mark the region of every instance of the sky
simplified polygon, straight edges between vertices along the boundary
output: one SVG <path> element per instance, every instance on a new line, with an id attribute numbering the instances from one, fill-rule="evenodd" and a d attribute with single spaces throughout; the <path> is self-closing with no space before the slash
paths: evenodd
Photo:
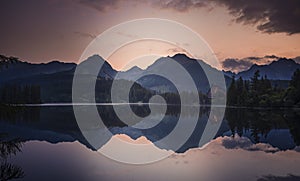
<path id="1" fill-rule="evenodd" d="M 12 0 L 1 0 L 0 5 L 0 54 L 18 57 L 23 60 L 35 63 L 46 62 L 57 60 L 67 62 L 78 62 L 82 53 L 92 40 L 109 28 L 126 21 L 144 18 L 159 18 L 173 20 L 185 25 L 203 37 L 212 49 L 225 70 L 239 71 L 247 68 L 254 63 L 265 64 L 279 57 L 293 58 L 300 56 L 300 1 L 296 0 L 263 0 L 254 0 L 250 1 L 238 0 L 214 0 L 210 1 L 196 0 L 103 0 L 28 0 L 24 1 Z M 124 55 L 121 50 L 112 57 L 120 62 L 112 65 L 115 69 L 121 69 L 123 64 L 130 55 Z M 161 55 L 174 54 L 181 51 L 173 47 L 167 47 L 161 48 Z M 148 41 L 143 47 L 152 46 Z M 136 45 L 132 50 L 142 46 Z"/>

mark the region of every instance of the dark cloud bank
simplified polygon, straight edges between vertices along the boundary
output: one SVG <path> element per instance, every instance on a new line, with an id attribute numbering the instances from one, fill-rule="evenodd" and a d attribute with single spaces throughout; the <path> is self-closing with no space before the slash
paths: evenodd
<path id="1" fill-rule="evenodd" d="M 238 72 L 243 71 L 249 69 L 252 65 L 257 64 L 268 64 L 280 58 L 274 55 L 267 55 L 263 57 L 248 57 L 240 59 L 232 58 L 225 59 L 222 63 L 223 68 L 226 70 L 228 70 L 234 72 Z"/>
<path id="2" fill-rule="evenodd" d="M 233 15 L 234 19 L 237 23 L 243 23 L 243 24 L 256 26 L 259 31 L 266 33 L 286 33 L 290 35 L 293 34 L 300 33 L 300 0 L 249 0 L 251 1 L 243 0 L 214 0 L 210 1 L 198 0 L 130 0 L 131 2 L 138 3 L 142 3 L 163 9 L 170 9 L 175 11 L 184 12 L 190 9 L 195 8 L 213 8 L 216 6 L 222 6 L 226 7 L 231 15 Z M 82 4 L 96 9 L 100 11 L 105 11 L 111 8 L 117 8 L 121 1 L 122 0 L 75 0 Z"/>
<path id="3" fill-rule="evenodd" d="M 252 0 L 248 1 L 242 0 L 214 0 L 217 2 L 227 7 L 230 13 L 236 18 L 236 22 L 240 23 L 257 25 L 257 29 L 263 32 L 270 33 L 282 32 L 290 34 L 300 33 L 300 1 L 298 0 Z"/>

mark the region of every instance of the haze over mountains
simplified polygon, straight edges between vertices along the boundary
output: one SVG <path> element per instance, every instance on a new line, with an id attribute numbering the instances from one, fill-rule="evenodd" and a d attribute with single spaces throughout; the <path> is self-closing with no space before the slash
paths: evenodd
<path id="1" fill-rule="evenodd" d="M 42 92 L 46 92 L 47 96 L 55 94 L 70 94 L 74 72 L 76 68 L 76 64 L 72 63 L 66 63 L 55 61 L 44 64 L 32 64 L 27 62 L 23 62 L 13 57 L 0 56 L 0 84 L 37 84 L 41 86 Z M 164 57 L 160 58 L 144 70 L 137 67 L 134 67 L 124 72 L 119 72 L 121 78 L 132 82 L 132 77 L 142 77 L 136 81 L 136 82 L 146 89 L 157 91 L 173 92 L 175 89 L 170 82 L 170 81 L 162 77 L 154 75 L 146 75 L 150 72 L 168 71 L 170 74 L 174 74 L 173 70 L 165 69 L 168 67 L 166 59 L 171 58 L 182 66 L 190 74 L 194 81 L 199 92 L 206 94 L 210 89 L 207 78 L 205 75 L 203 68 L 211 72 L 218 72 L 220 71 L 212 67 L 201 60 L 196 60 L 188 57 L 184 54 L 178 54 L 171 57 Z M 276 81 L 280 80 L 281 81 L 290 80 L 296 69 L 300 69 L 300 65 L 291 59 L 281 58 L 267 65 L 253 65 L 250 69 L 236 74 L 231 72 L 227 72 L 223 71 L 226 83 L 228 85 L 233 75 L 237 78 L 241 77 L 246 80 L 251 78 L 255 71 L 259 70 L 261 76 L 266 76 L 271 80 Z M 110 64 L 98 55 L 93 55 L 83 62 L 82 63 L 90 61 L 102 61 L 104 64 L 97 76 L 103 79 L 114 79 L 118 71 L 114 70 Z M 183 81 L 182 88 L 187 91 L 191 88 Z"/>

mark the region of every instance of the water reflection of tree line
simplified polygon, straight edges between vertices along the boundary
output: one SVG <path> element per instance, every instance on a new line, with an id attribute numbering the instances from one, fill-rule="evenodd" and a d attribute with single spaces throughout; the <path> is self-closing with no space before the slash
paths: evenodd
<path id="1" fill-rule="evenodd" d="M 17 121 L 24 122 L 30 122 L 39 121 L 40 117 L 40 108 L 38 107 L 32 107 L 14 106 L 0 105 L 0 119 L 12 122 L 19 122 Z"/>
<path id="2" fill-rule="evenodd" d="M 285 114 L 284 117 L 285 121 L 287 124 L 289 128 L 291 134 L 292 134 L 294 141 L 296 145 L 300 145 L 300 115 L 299 110 L 297 113 L 296 111 L 292 114 Z"/>
<path id="3" fill-rule="evenodd" d="M 25 175 L 23 169 L 19 166 L 11 163 L 10 164 L 8 159 L 13 155 L 15 155 L 19 152 L 21 152 L 21 148 L 23 145 L 23 143 L 16 139 L 10 140 L 5 140 L 4 137 L 6 135 L 0 135 L 0 179 L 1 181 L 5 181 L 15 179 L 23 178 Z"/>
<path id="4" fill-rule="evenodd" d="M 291 110 L 268 110 L 246 109 L 235 109 L 227 108 L 226 111 L 225 117 L 231 130 L 233 136 L 237 134 L 242 137 L 245 132 L 250 131 L 251 135 L 256 143 L 262 138 L 266 138 L 272 129 L 280 129 L 284 128 L 289 129 L 292 136 L 296 145 L 300 145 L 300 124 L 299 122 L 300 114 L 295 111 Z"/>
<path id="5" fill-rule="evenodd" d="M 269 132 L 274 129 L 289 129 L 296 145 L 300 145 L 300 125 L 299 121 L 300 116 L 299 113 L 289 110 L 282 110 L 278 109 L 269 110 L 265 109 L 261 110 L 256 109 L 239 109 L 227 108 L 225 118 L 227 121 L 223 124 L 218 135 L 221 135 L 228 130 L 227 123 L 233 135 L 236 133 L 242 136 L 246 134 L 251 136 L 252 140 L 255 142 L 261 141 L 268 136 Z M 41 108 L 35 107 L 28 108 L 20 110 L 16 112 L 12 111 L 11 115 L 7 115 L 7 112 L 0 109 L 0 119 L 7 120 L 13 124 L 28 121 L 28 126 L 38 129 L 46 129 L 60 133 L 72 135 L 73 138 L 81 141 L 86 144 L 79 130 L 71 107 L 45 107 Z M 185 118 L 195 117 L 193 110 L 188 106 L 183 106 L 184 111 L 181 112 L 181 106 L 168 105 L 166 116 L 161 125 L 163 129 L 171 128 L 176 121 L 181 116 Z M 110 128 L 115 127 L 123 127 L 127 126 L 116 114 L 112 105 L 105 106 L 98 106 L 99 113 L 106 126 Z M 132 105 L 131 107 L 133 111 L 142 117 L 149 115 L 150 110 L 148 105 Z M 202 116 L 208 117 L 210 112 L 210 107 L 200 107 L 199 119 Z M 160 134 L 158 130 L 156 132 L 152 130 L 151 134 Z M 88 106 L 83 106 L 86 110 L 91 108 Z M 44 120 L 39 124 L 40 117 Z"/>
<path id="6" fill-rule="evenodd" d="M 36 103 L 40 103 L 41 101 L 41 89 L 39 85 L 20 85 L 15 84 L 11 85 L 4 85 L 0 86 L 0 102 L 10 104 L 26 104 L 30 103 L 31 104 Z"/>

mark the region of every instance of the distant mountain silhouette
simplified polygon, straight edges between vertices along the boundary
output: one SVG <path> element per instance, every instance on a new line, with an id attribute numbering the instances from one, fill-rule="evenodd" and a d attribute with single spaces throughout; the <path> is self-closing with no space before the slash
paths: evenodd
<path id="1" fill-rule="evenodd" d="M 61 72 L 69 70 L 76 67 L 76 64 L 72 63 L 65 63 L 57 61 L 53 61 L 48 63 L 34 64 L 26 62 L 21 61 L 14 57 L 6 57 L 2 55 L 0 57 L 0 83 L 5 82 L 11 80 L 22 78 L 28 78 L 37 75 L 48 74 L 52 74 Z"/>
<path id="2" fill-rule="evenodd" d="M 236 76 L 236 74 L 235 73 L 230 71 L 226 71 L 222 70 L 223 74 L 229 77 Z"/>
<path id="3" fill-rule="evenodd" d="M 216 73 L 220 71 L 212 67 L 203 61 L 190 58 L 184 54 L 177 54 L 172 57 L 163 57 L 158 59 L 151 65 L 147 67 L 144 71 L 140 69 L 135 68 L 121 74 L 126 78 L 129 78 L 139 75 L 144 77 L 136 81 L 139 82 L 138 83 L 147 88 L 158 91 L 174 91 L 174 87 L 170 86 L 171 82 L 165 78 L 154 75 L 143 76 L 150 73 L 148 72 L 154 72 L 167 71 L 167 75 L 171 75 L 175 73 L 173 69 L 167 69 L 168 65 L 168 58 L 171 58 L 178 63 L 190 74 L 194 81 L 198 90 L 203 93 L 207 93 L 210 89 L 210 87 L 207 78 L 203 69 L 205 69 L 210 72 L 214 72 Z M 180 85 L 183 90 L 187 91 L 191 91 L 190 85 L 183 80 L 180 81 L 184 84 Z M 229 80 L 229 77 L 225 76 L 225 78 Z M 184 79 L 184 77 L 181 78 Z"/>
<path id="4" fill-rule="evenodd" d="M 80 65 L 84 66 L 85 65 L 92 64 L 93 61 L 98 62 L 98 61 L 102 63 L 103 63 L 102 67 L 98 74 L 99 77 L 110 79 L 113 79 L 117 72 L 118 71 L 114 70 L 110 64 L 100 56 L 98 55 L 94 55 L 85 60 L 78 65 Z M 87 68 L 87 74 L 89 74 L 90 69 L 89 71 Z M 75 67 L 73 71 L 75 71 Z"/>
<path id="5" fill-rule="evenodd" d="M 123 71 L 119 72 L 120 76 L 123 77 L 123 78 L 128 80 L 132 80 L 132 76 L 138 76 L 143 74 L 144 70 L 136 66 L 133 67 L 126 71 Z"/>
<path id="6" fill-rule="evenodd" d="M 8 57 L 0 55 L 0 86 L 8 83 L 11 84 L 36 84 L 41 86 L 42 91 L 42 100 L 46 102 L 54 102 L 58 100 L 71 100 L 72 86 L 73 76 L 77 65 L 73 63 L 64 63 L 56 61 L 48 63 L 34 64 L 21 61 L 17 58 L 13 57 Z M 101 61 L 103 64 L 102 68 L 96 76 L 105 80 L 110 80 L 115 79 L 116 74 L 119 73 L 120 77 L 125 80 L 131 81 L 133 77 L 142 77 L 136 81 L 136 82 L 146 89 L 163 92 L 172 92 L 176 91 L 176 87 L 166 78 L 155 75 L 146 75 L 150 72 L 166 71 L 171 75 L 175 73 L 174 70 L 168 70 L 168 63 L 167 59 L 171 58 L 178 63 L 190 74 L 194 81 L 199 92 L 206 94 L 209 94 L 210 88 L 207 78 L 203 69 L 213 73 L 217 73 L 220 72 L 203 61 L 190 58 L 184 54 L 177 54 L 172 57 L 164 57 L 160 58 L 144 70 L 141 69 L 135 66 L 126 71 L 120 72 L 114 70 L 112 66 L 99 55 L 93 55 L 78 65 L 84 65 L 91 61 Z M 253 65 L 249 70 L 241 72 L 237 74 L 223 71 L 223 72 L 227 86 L 229 84 L 233 75 L 237 78 L 250 79 L 256 70 L 259 70 L 261 76 L 266 76 L 272 80 L 273 85 L 287 87 L 286 80 L 290 80 L 294 72 L 298 67 L 300 70 L 300 64 L 297 64 L 293 59 L 280 58 L 279 60 L 273 62 L 268 65 Z M 181 88 L 186 91 L 190 91 L 190 85 L 189 85 L 183 81 Z M 109 85 L 111 84 L 103 82 L 99 87 Z M 92 75 L 83 75 L 87 77 Z"/>
<path id="7" fill-rule="evenodd" d="M 262 76 L 266 76 L 269 78 L 267 79 L 276 80 L 291 80 L 291 78 L 294 72 L 298 69 L 300 69 L 300 64 L 296 63 L 293 59 L 281 58 L 280 57 L 277 61 L 273 61 L 273 62 L 267 65 L 256 65 L 251 66 L 249 70 L 243 71 L 237 74 L 236 77 L 237 78 L 241 77 L 244 79 L 250 79 L 254 74 L 259 69 L 261 77 Z"/>

